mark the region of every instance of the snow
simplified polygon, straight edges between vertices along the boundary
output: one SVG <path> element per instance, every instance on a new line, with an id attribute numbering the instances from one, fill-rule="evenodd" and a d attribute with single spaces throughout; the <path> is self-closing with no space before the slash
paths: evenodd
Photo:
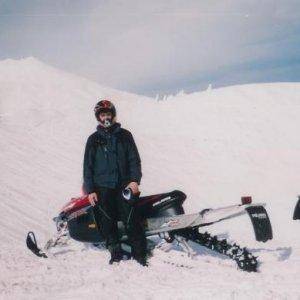
<path id="1" fill-rule="evenodd" d="M 299 192 L 300 172 L 300 141 L 298 131 L 300 124 L 300 83 L 276 83 L 235 86 L 188 94 L 181 93 L 161 101 L 108 88 L 48 66 L 31 57 L 17 61 L 5 60 L 0 62 L 0 162 L 1 166 L 0 239 L 0 299 L 7 299 L 129 299 L 300 299 L 300 258 L 299 221 L 293 221 L 292 216 Z M 183 190 L 188 196 L 185 206 L 186 212 L 193 213 L 209 207 L 215 208 L 239 203 L 241 196 L 251 195 L 255 202 L 265 202 L 273 227 L 274 239 L 266 243 L 256 243 L 249 219 L 245 216 L 220 223 L 204 229 L 249 248 L 260 259 L 260 273 L 252 274 L 239 271 L 233 262 L 208 250 L 192 245 L 198 255 L 193 261 L 175 245 L 167 252 L 155 249 L 148 268 L 144 268 L 132 261 L 123 262 L 118 265 L 108 265 L 108 253 L 74 241 L 68 252 L 53 259 L 38 259 L 25 248 L 25 237 L 28 231 L 34 230 L 41 245 L 51 236 L 55 229 L 52 219 L 70 197 L 79 196 L 82 178 L 82 159 L 86 138 L 95 130 L 96 122 L 93 116 L 93 106 L 100 97 L 110 97 L 116 105 L 122 126 L 132 131 L 139 148 L 143 164 L 143 178 L 141 188 L 143 195 L 177 189 Z"/>

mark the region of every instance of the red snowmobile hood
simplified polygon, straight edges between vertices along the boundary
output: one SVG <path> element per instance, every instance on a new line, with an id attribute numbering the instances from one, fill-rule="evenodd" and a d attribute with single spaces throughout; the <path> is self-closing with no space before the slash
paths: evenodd
<path id="1" fill-rule="evenodd" d="M 80 197 L 74 198 L 72 198 L 60 211 L 68 214 L 90 205 L 90 203 L 88 199 L 88 195 L 85 195 Z"/>

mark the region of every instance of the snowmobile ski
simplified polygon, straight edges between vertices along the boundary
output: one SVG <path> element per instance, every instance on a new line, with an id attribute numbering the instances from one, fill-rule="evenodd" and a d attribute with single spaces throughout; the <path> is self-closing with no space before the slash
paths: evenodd
<path id="1" fill-rule="evenodd" d="M 44 252 L 37 246 L 37 242 L 35 236 L 35 235 L 32 231 L 27 234 L 26 243 L 27 247 L 36 255 L 39 257 L 47 258 L 48 257 L 45 252 Z"/>

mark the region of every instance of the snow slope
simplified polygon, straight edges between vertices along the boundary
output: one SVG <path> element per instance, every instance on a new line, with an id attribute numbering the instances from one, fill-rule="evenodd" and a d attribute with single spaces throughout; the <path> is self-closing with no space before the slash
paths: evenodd
<path id="1" fill-rule="evenodd" d="M 299 221 L 292 221 L 292 215 L 299 190 L 300 174 L 300 140 L 297 130 L 300 126 L 300 83 L 279 83 L 236 86 L 190 94 L 182 93 L 162 101 L 105 88 L 87 80 L 50 67 L 32 58 L 0 61 L 0 162 L 1 166 L 0 181 L 1 202 L 0 235 L 0 299 L 78 299 L 84 297 L 91 299 L 162 299 L 300 299 L 300 258 Z M 120 122 L 134 134 L 143 162 L 143 179 L 141 188 L 144 194 L 180 189 L 189 194 L 185 206 L 187 212 L 195 212 L 208 207 L 216 207 L 238 203 L 241 195 L 252 195 L 256 202 L 265 202 L 273 225 L 274 239 L 266 244 L 255 242 L 250 222 L 246 216 L 209 227 L 211 232 L 247 246 L 261 259 L 260 273 L 250 274 L 236 270 L 234 263 L 202 248 L 193 246 L 199 254 L 195 260 L 190 260 L 176 245 L 167 253 L 155 249 L 149 268 L 144 269 L 131 260 L 112 267 L 107 264 L 108 253 L 73 242 L 72 247 L 78 250 L 68 252 L 54 259 L 40 260 L 25 249 L 24 238 L 29 229 L 35 231 L 41 244 L 46 241 L 55 229 L 52 218 L 69 198 L 80 194 L 83 150 L 87 136 L 94 131 L 96 123 L 93 117 L 93 107 L 97 99 L 102 97 L 110 97 L 116 105 Z"/>

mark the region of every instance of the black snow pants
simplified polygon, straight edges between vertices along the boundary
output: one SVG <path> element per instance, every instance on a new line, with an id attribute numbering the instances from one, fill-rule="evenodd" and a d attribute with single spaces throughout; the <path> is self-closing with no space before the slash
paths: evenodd
<path id="1" fill-rule="evenodd" d="M 132 254 L 135 259 L 139 259 L 146 256 L 146 240 L 144 230 L 142 226 L 140 216 L 135 208 L 124 200 L 122 196 L 122 188 L 110 189 L 112 188 L 101 187 L 96 191 L 98 198 L 97 206 L 99 213 L 95 216 L 106 241 L 106 246 L 111 251 L 120 247 L 120 245 L 117 222 L 120 220 L 124 223 L 126 233 L 129 239 L 129 242 L 132 248 Z"/>

